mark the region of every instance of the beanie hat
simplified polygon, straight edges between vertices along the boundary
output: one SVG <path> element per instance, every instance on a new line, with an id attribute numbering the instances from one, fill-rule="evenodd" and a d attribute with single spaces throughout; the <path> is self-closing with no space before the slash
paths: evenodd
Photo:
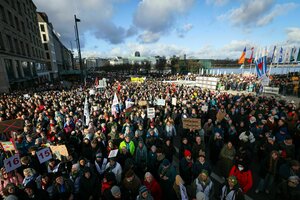
<path id="1" fill-rule="evenodd" d="M 191 156 L 191 152 L 188 150 L 184 150 L 184 157 L 186 157 Z"/>
<path id="2" fill-rule="evenodd" d="M 165 167 L 170 165 L 170 163 L 168 159 L 164 159 L 162 163 L 163 166 Z"/>
<path id="3" fill-rule="evenodd" d="M 203 169 L 201 172 L 201 174 L 206 174 L 204 175 L 209 176 L 209 174 L 207 170 Z"/>
<path id="4" fill-rule="evenodd" d="M 237 178 L 234 176 L 229 176 L 228 179 L 230 181 L 235 185 L 238 183 Z"/>
<path id="5" fill-rule="evenodd" d="M 114 186 L 111 188 L 111 192 L 113 196 L 118 196 L 116 195 L 121 194 L 120 188 L 118 186 Z"/>
<path id="6" fill-rule="evenodd" d="M 141 194 L 148 191 L 147 187 L 143 185 L 139 188 L 139 193 Z"/>

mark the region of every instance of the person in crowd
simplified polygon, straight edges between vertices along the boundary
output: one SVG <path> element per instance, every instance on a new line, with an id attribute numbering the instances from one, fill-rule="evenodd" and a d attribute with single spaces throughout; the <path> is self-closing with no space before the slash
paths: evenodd
<path id="1" fill-rule="evenodd" d="M 230 176 L 235 176 L 241 188 L 243 193 L 247 193 L 252 187 L 253 183 L 252 174 L 251 170 L 245 167 L 245 165 L 241 162 L 237 162 L 231 169 L 229 175 Z"/>
<path id="2" fill-rule="evenodd" d="M 180 174 L 186 185 L 190 185 L 192 181 L 192 171 L 193 161 L 191 157 L 192 155 L 190 151 L 189 150 L 185 150 L 184 153 L 184 159 L 183 157 L 179 164 L 179 170 Z"/>
<path id="3" fill-rule="evenodd" d="M 201 151 L 200 150 L 199 155 L 197 161 L 193 163 L 192 170 L 193 175 L 193 179 L 197 178 L 199 174 L 200 174 L 202 170 L 204 170 L 208 171 L 209 175 L 211 174 L 212 169 L 210 165 L 206 160 L 206 156 L 205 152 Z"/>
<path id="4" fill-rule="evenodd" d="M 221 172 L 223 177 L 227 178 L 228 174 L 234 163 L 234 159 L 235 157 L 236 151 L 231 141 L 230 141 L 225 145 L 224 145 L 220 153 L 220 158 L 219 162 L 220 172 Z"/>
<path id="5" fill-rule="evenodd" d="M 171 138 L 167 138 L 166 137 L 165 142 L 164 144 L 166 144 L 162 146 L 162 151 L 164 152 L 165 158 L 169 160 L 171 164 L 173 161 L 173 156 L 175 155 L 176 151 L 176 150 L 173 143 Z"/>
<path id="6" fill-rule="evenodd" d="M 157 181 L 155 179 L 150 172 L 146 172 L 145 175 L 144 181 L 143 183 L 147 188 L 150 192 L 154 200 L 158 200 L 162 199 L 162 192 L 161 187 Z"/>
<path id="7" fill-rule="evenodd" d="M 121 181 L 122 172 L 122 168 L 120 164 L 116 161 L 116 158 L 110 158 L 108 164 L 107 162 L 106 168 L 105 170 L 109 172 L 113 172 L 115 175 L 117 182 L 118 183 L 122 182 Z"/>
<path id="8" fill-rule="evenodd" d="M 135 200 L 137 196 L 139 193 L 139 189 L 141 185 L 141 182 L 137 175 L 135 174 L 133 170 L 132 171 L 131 169 L 126 172 L 125 177 L 123 180 L 122 184 L 125 190 L 124 191 L 124 196 L 129 200 Z"/>
<path id="9" fill-rule="evenodd" d="M 244 195 L 241 188 L 239 186 L 237 178 L 234 176 L 229 176 L 225 185 L 222 187 L 221 192 L 220 199 L 223 200 L 245 200 Z"/>
<path id="10" fill-rule="evenodd" d="M 132 142 L 129 135 L 127 135 L 126 137 L 125 135 L 125 140 L 121 142 L 119 147 L 119 151 L 122 151 L 122 148 L 125 147 L 129 153 L 133 156 L 135 152 L 135 147 L 133 141 Z"/>
<path id="11" fill-rule="evenodd" d="M 207 170 L 202 170 L 198 177 L 195 179 L 192 185 L 192 197 L 195 198 L 199 192 L 203 193 L 205 198 L 203 199 L 212 199 L 214 195 L 214 185 L 209 176 L 209 174 Z"/>
<path id="12" fill-rule="evenodd" d="M 61 173 L 60 174 L 59 172 L 55 174 L 55 179 L 53 187 L 53 199 L 63 200 L 67 200 L 75 198 L 74 197 L 74 193 L 73 195 L 74 189 L 73 184 L 70 179 L 66 178 L 63 177 Z"/>
<path id="13" fill-rule="evenodd" d="M 197 135 L 195 138 L 194 144 L 192 146 L 192 158 L 194 162 L 197 160 L 200 150 L 203 151 L 205 151 L 205 147 L 204 140 L 203 142 L 200 135 Z"/>
<path id="14" fill-rule="evenodd" d="M 188 196 L 184 180 L 182 179 L 180 175 L 176 175 L 174 184 L 173 185 L 173 189 L 178 200 L 179 199 L 184 200 L 188 200 Z M 169 194 L 170 197 L 172 197 L 172 194 Z"/>
<path id="15" fill-rule="evenodd" d="M 163 197 L 167 197 L 169 195 L 167 194 L 172 194 L 173 190 L 173 187 L 172 187 L 175 180 L 176 172 L 176 170 L 175 169 L 167 159 L 164 159 L 162 163 L 160 165 L 158 170 L 159 178 L 160 176 L 159 182 L 161 186 L 163 193 Z"/>
<path id="16" fill-rule="evenodd" d="M 79 198 L 81 199 L 85 199 L 94 200 L 99 199 L 99 195 L 98 190 L 95 190 L 95 188 L 100 188 L 100 186 L 98 178 L 92 172 L 90 168 L 85 168 L 84 171 L 83 175 L 80 179 L 79 188 Z"/>
<path id="17" fill-rule="evenodd" d="M 279 185 L 276 191 L 276 194 L 275 199 L 278 200 L 282 199 L 291 200 L 296 200 L 300 198 L 300 193 L 299 182 L 300 180 L 298 176 L 291 176 L 286 180 L 282 181 Z"/>
<path id="18" fill-rule="evenodd" d="M 148 190 L 146 186 L 142 185 L 139 189 L 139 194 L 136 199 L 137 200 L 154 200 L 154 199 L 151 194 Z"/>

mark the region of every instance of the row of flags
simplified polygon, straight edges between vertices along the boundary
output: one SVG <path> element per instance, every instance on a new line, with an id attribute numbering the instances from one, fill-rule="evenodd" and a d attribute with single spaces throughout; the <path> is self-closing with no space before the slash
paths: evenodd
<path id="1" fill-rule="evenodd" d="M 243 65 L 241 64 L 249 63 L 249 64 L 253 63 L 260 58 L 266 56 L 267 62 L 268 63 L 278 64 L 280 63 L 284 64 L 285 63 L 293 63 L 300 62 L 300 48 L 298 47 L 284 47 L 276 48 L 278 47 L 274 45 L 273 50 L 266 48 L 258 48 L 255 52 L 255 58 L 254 55 L 254 48 L 253 46 L 250 50 L 250 56 L 249 54 L 247 59 L 247 48 L 245 47 L 237 63 Z"/>

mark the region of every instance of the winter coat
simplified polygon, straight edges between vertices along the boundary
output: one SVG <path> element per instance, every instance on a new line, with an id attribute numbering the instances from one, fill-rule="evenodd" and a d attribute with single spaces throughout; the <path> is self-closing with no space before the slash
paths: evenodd
<path id="1" fill-rule="evenodd" d="M 130 182 L 127 181 L 126 178 L 124 178 L 122 184 L 125 190 L 125 193 L 126 199 L 131 199 L 131 200 L 135 199 L 139 192 L 139 189 L 141 185 L 141 182 L 139 178 L 135 175 L 134 176 L 134 177 L 132 181 Z"/>
<path id="2" fill-rule="evenodd" d="M 161 200 L 162 196 L 162 191 L 160 186 L 157 181 L 153 178 L 154 179 L 150 182 L 152 183 L 150 183 L 146 181 L 143 182 L 144 184 L 148 189 L 151 193 L 151 196 L 152 194 L 154 200 Z"/>
<path id="3" fill-rule="evenodd" d="M 192 170 L 193 174 L 193 178 L 199 177 L 198 176 L 201 172 L 203 170 L 207 170 L 209 174 L 210 174 L 212 170 L 211 171 L 211 167 L 208 162 L 205 161 L 203 164 L 201 163 L 197 160 L 194 164 L 193 162 Z"/>
<path id="4" fill-rule="evenodd" d="M 249 170 L 245 171 L 241 171 L 236 167 L 238 166 L 234 165 L 231 170 L 229 174 L 229 176 L 235 176 L 237 178 L 238 182 L 241 187 L 243 192 L 246 193 L 252 188 L 253 181 L 252 176 L 252 172 Z"/>
<path id="5" fill-rule="evenodd" d="M 106 166 L 106 170 L 105 168 L 106 171 L 113 172 L 115 175 L 117 182 L 120 183 L 121 181 L 122 172 L 122 168 L 120 164 L 117 162 L 116 162 L 114 166 L 111 166 L 109 162 L 108 162 Z"/>
<path id="6" fill-rule="evenodd" d="M 205 195 L 205 200 L 209 200 L 213 198 L 214 192 L 214 185 L 210 178 L 205 182 L 201 181 L 200 178 L 196 178 L 192 184 L 192 197 L 195 198 L 196 198 L 196 194 L 199 192 L 203 192 Z"/>
<path id="7" fill-rule="evenodd" d="M 98 181 L 97 176 L 94 176 L 94 174 L 91 174 L 90 178 L 88 180 L 84 175 L 80 178 L 80 182 L 79 193 L 81 199 L 89 199 L 90 195 L 91 196 L 95 199 L 99 196 L 98 191 L 99 190 L 95 188 L 100 188 L 100 181 Z"/>
<path id="8" fill-rule="evenodd" d="M 228 185 L 229 184 L 227 184 L 223 186 L 221 190 L 220 200 L 243 200 L 245 199 L 242 191 L 241 190 L 238 185 L 235 185 L 231 190 Z"/>
<path id="9" fill-rule="evenodd" d="M 192 167 L 193 163 L 191 159 L 191 161 L 189 161 L 185 158 L 182 158 L 182 159 L 179 164 L 179 168 L 180 174 L 186 185 L 187 183 L 187 185 L 191 184 L 192 180 Z"/>
<path id="10" fill-rule="evenodd" d="M 128 143 L 127 144 L 125 140 L 121 142 L 119 146 L 119 151 L 121 152 L 123 147 L 125 147 L 128 151 L 128 153 L 129 151 L 131 155 L 134 155 L 135 150 L 135 146 L 133 142 L 134 141 L 131 141 Z"/>

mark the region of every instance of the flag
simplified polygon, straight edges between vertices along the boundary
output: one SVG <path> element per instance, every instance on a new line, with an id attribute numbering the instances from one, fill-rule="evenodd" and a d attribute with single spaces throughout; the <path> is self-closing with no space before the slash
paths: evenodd
<path id="1" fill-rule="evenodd" d="M 252 47 L 251 50 L 251 55 L 249 59 L 248 58 L 248 63 L 251 64 L 253 59 L 254 47 Z"/>
<path id="2" fill-rule="evenodd" d="M 290 55 L 291 51 L 289 47 L 286 49 L 284 61 L 284 63 L 289 63 L 290 61 Z"/>
<path id="3" fill-rule="evenodd" d="M 114 94 L 113 103 L 112 104 L 111 111 L 112 115 L 116 116 L 117 113 L 119 113 L 118 108 L 119 103 L 118 98 L 115 92 Z"/>
<path id="4" fill-rule="evenodd" d="M 258 77 L 262 77 L 263 75 L 267 73 L 267 63 L 266 59 L 267 59 L 266 57 L 268 56 L 264 56 L 260 58 L 256 61 L 255 60 L 256 70 Z"/>
<path id="5" fill-rule="evenodd" d="M 81 20 L 75 16 L 75 21 L 77 22 L 81 22 Z"/>
<path id="6" fill-rule="evenodd" d="M 296 56 L 296 51 L 297 51 L 296 47 L 293 47 L 291 53 L 290 58 L 290 62 L 293 62 L 297 60 L 295 60 Z"/>
<path id="7" fill-rule="evenodd" d="M 84 111 L 85 121 L 86 126 L 88 126 L 90 120 L 90 116 L 88 108 L 88 104 L 87 97 L 85 97 L 84 107 Z"/>
<path id="8" fill-rule="evenodd" d="M 281 46 L 279 54 L 278 63 L 284 62 L 283 61 L 283 49 Z"/>
<path id="9" fill-rule="evenodd" d="M 122 88 L 120 83 L 118 83 L 117 91 L 120 92 L 121 88 Z"/>
<path id="10" fill-rule="evenodd" d="M 298 52 L 297 61 L 300 61 L 300 49 L 299 47 Z"/>
<path id="11" fill-rule="evenodd" d="M 272 64 L 274 57 L 274 56 L 276 53 L 276 46 L 275 44 L 271 58 L 271 61 L 270 61 Z"/>
<path id="12" fill-rule="evenodd" d="M 245 47 L 240 58 L 238 62 L 238 64 L 243 64 L 245 60 L 246 51 L 246 47 Z"/>

